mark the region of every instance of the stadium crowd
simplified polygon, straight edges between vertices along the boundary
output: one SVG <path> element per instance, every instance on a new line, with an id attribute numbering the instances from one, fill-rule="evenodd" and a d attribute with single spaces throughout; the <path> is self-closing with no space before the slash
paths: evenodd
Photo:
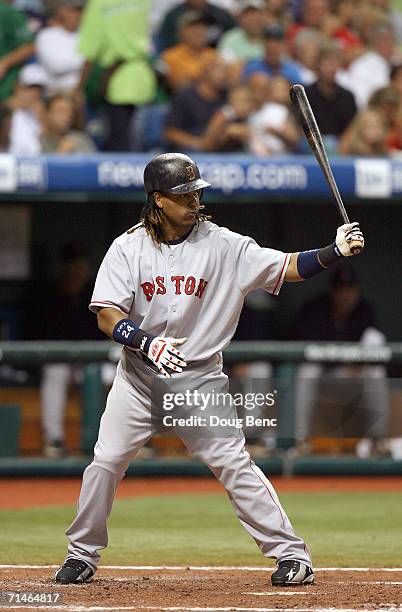
<path id="1" fill-rule="evenodd" d="M 217 152 L 246 152 L 261 156 L 307 152 L 289 103 L 288 89 L 295 81 L 304 85 L 331 154 L 362 155 L 390 155 L 402 151 L 402 0 L 112 0 L 0 0 L 0 151 L 23 155 L 46 153 L 89 153 L 96 150 L 119 151 L 175 150 Z"/>

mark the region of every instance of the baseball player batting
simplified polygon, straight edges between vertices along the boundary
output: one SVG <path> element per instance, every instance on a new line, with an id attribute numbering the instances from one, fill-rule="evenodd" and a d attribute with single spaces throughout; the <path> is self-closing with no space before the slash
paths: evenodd
<path id="1" fill-rule="evenodd" d="M 335 242 L 323 248 L 297 253 L 287 253 L 259 246 L 253 239 L 212 223 L 201 211 L 202 190 L 210 185 L 201 178 L 198 167 L 190 157 L 178 153 L 167 153 L 156 157 L 147 164 L 143 175 L 147 199 L 138 224 L 114 240 L 99 269 L 90 308 L 97 316 L 99 328 L 108 336 L 124 346 L 122 354 L 101 422 L 93 460 L 84 473 L 76 518 L 66 532 L 69 542 L 67 559 L 55 574 L 55 582 L 65 584 L 91 582 L 100 559 L 99 551 L 108 545 L 107 522 L 117 488 L 130 462 L 156 430 L 151 414 L 151 390 L 157 382 L 184 378 L 198 385 L 207 376 L 221 388 L 227 388 L 228 380 L 222 369 L 222 352 L 228 345 L 235 331 L 246 295 L 259 287 L 277 296 L 284 281 L 301 281 L 321 272 L 342 258 L 351 256 L 350 243 L 357 240 L 364 248 L 364 238 L 357 222 L 343 225 L 337 229 Z M 245 449 L 245 439 L 241 429 L 234 437 L 200 436 L 189 435 L 184 427 L 177 431 L 192 455 L 206 464 L 225 488 L 240 522 L 254 539 L 265 557 L 275 558 L 277 566 L 271 577 L 272 584 L 278 586 L 310 584 L 315 580 L 308 546 L 295 533 L 271 483 L 254 463 Z"/>

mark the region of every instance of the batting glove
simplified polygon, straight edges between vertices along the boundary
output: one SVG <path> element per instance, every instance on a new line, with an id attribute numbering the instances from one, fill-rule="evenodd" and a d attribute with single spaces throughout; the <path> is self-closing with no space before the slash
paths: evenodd
<path id="1" fill-rule="evenodd" d="M 168 377 L 172 377 L 166 367 L 174 372 L 182 372 L 183 368 L 187 365 L 184 354 L 176 349 L 175 347 L 184 343 L 188 338 L 159 337 L 160 336 L 154 338 L 150 344 L 146 354 L 151 361 L 155 364 L 163 376 Z"/>
<path id="2" fill-rule="evenodd" d="M 364 246 L 364 237 L 357 221 L 352 223 L 346 224 L 338 227 L 335 242 L 340 254 L 347 258 L 357 253 L 351 252 L 357 249 L 363 250 Z"/>

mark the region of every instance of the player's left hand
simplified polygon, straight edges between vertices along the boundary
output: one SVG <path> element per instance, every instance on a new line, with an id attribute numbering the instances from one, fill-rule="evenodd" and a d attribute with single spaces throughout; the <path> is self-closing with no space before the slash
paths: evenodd
<path id="1" fill-rule="evenodd" d="M 171 377 L 169 370 L 173 372 L 181 372 L 183 368 L 187 365 L 184 354 L 176 349 L 175 347 L 184 343 L 188 338 L 181 338 L 177 339 L 172 337 L 164 337 L 156 336 L 151 343 L 147 355 L 151 361 L 155 364 L 164 377 Z"/>
<path id="2" fill-rule="evenodd" d="M 356 254 L 355 249 L 363 250 L 365 242 L 364 237 L 357 221 L 352 223 L 346 224 L 338 227 L 335 241 L 336 245 L 340 252 L 345 258 Z"/>

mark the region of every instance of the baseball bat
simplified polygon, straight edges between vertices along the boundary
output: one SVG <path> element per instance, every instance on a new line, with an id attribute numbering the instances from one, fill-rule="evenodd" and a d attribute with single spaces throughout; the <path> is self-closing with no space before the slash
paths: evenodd
<path id="1" fill-rule="evenodd" d="M 303 86 L 299 84 L 294 84 L 290 89 L 289 93 L 292 104 L 296 111 L 303 129 L 305 135 L 310 147 L 316 158 L 321 168 L 335 199 L 336 204 L 341 217 L 344 224 L 349 224 L 350 221 L 343 202 L 336 182 L 331 169 L 328 158 L 318 126 L 308 99 L 305 90 Z M 362 244 L 358 241 L 352 241 L 350 247 L 352 254 L 358 254 L 362 249 Z"/>

